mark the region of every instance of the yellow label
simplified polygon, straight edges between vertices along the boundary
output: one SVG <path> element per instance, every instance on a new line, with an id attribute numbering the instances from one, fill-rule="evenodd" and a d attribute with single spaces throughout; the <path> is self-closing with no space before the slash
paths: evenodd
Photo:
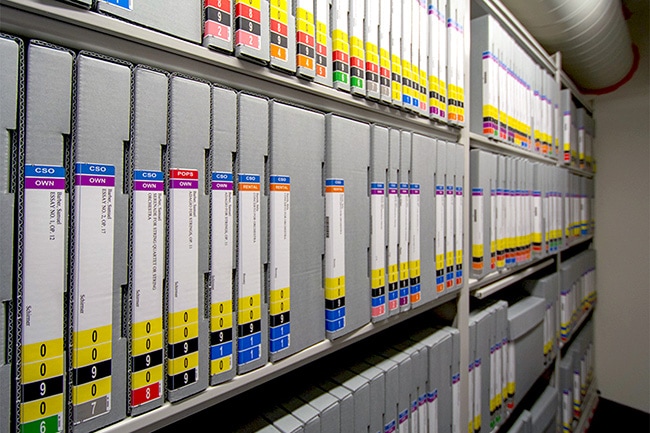
<path id="1" fill-rule="evenodd" d="M 472 251 L 473 257 L 482 258 L 484 255 L 484 245 L 482 244 L 473 244 L 472 249 Z"/>
<path id="2" fill-rule="evenodd" d="M 271 6 L 274 7 L 280 8 L 286 10 L 287 8 L 287 0 L 270 0 L 271 2 Z"/>
<path id="3" fill-rule="evenodd" d="M 63 375 L 63 357 L 56 358 L 53 358 L 41 361 L 24 364 L 21 369 L 22 377 L 22 383 L 28 383 Z"/>
<path id="4" fill-rule="evenodd" d="M 396 74 L 401 75 L 402 68 L 401 65 L 401 59 L 396 55 L 392 55 L 391 60 L 392 72 Z"/>
<path id="5" fill-rule="evenodd" d="M 132 355 L 136 356 L 154 351 L 159 350 L 163 348 L 163 335 L 164 334 L 160 333 L 136 339 L 132 341 Z"/>
<path id="6" fill-rule="evenodd" d="M 347 44 L 348 38 L 348 34 L 345 32 L 339 29 L 334 29 L 332 32 L 332 40 L 335 41 L 345 41 L 346 46 Z"/>
<path id="7" fill-rule="evenodd" d="M 398 274 L 399 276 L 398 269 L 398 264 L 394 264 L 389 266 L 388 271 L 388 277 L 389 283 L 394 283 L 398 281 Z"/>
<path id="8" fill-rule="evenodd" d="M 477 430 L 480 428 L 481 424 L 481 415 L 479 414 L 480 415 L 476 415 L 474 419 L 474 429 Z"/>
<path id="9" fill-rule="evenodd" d="M 232 328 L 233 320 L 233 313 L 228 313 L 216 317 L 212 317 L 211 324 L 211 330 L 212 332 L 225 329 Z"/>
<path id="10" fill-rule="evenodd" d="M 335 39 L 334 41 L 333 39 L 333 51 L 339 51 L 343 52 L 347 54 L 349 51 L 349 46 L 347 42 L 342 40 Z"/>
<path id="11" fill-rule="evenodd" d="M 63 339 L 61 338 L 22 346 L 22 352 L 23 356 L 22 361 L 24 363 L 28 363 L 56 357 L 61 357 L 63 354 Z"/>
<path id="12" fill-rule="evenodd" d="M 238 310 L 248 309 L 250 308 L 257 307 L 261 307 L 261 294 L 256 294 L 251 296 L 241 297 L 238 300 Z"/>
<path id="13" fill-rule="evenodd" d="M 444 254 L 440 254 L 436 255 L 436 269 L 441 270 L 444 268 Z"/>
<path id="14" fill-rule="evenodd" d="M 211 317 L 221 317 L 225 315 L 229 315 L 232 311 L 232 300 L 226 300 L 226 301 L 214 303 L 211 306 Z"/>
<path id="15" fill-rule="evenodd" d="M 323 32 L 317 31 L 316 36 L 316 40 L 318 44 L 326 46 L 327 44 L 327 34 Z"/>
<path id="16" fill-rule="evenodd" d="M 163 370 L 162 365 L 157 365 L 148 369 L 136 372 L 131 375 L 132 385 L 132 389 L 138 389 L 149 385 L 153 383 L 160 382 L 163 376 Z"/>
<path id="17" fill-rule="evenodd" d="M 414 278 L 420 276 L 421 269 L 420 266 L 420 260 L 416 260 L 414 261 L 410 261 L 409 264 L 409 269 L 410 277 Z"/>
<path id="18" fill-rule="evenodd" d="M 272 303 L 277 302 L 282 300 L 286 300 L 290 299 L 290 289 L 291 288 L 287 287 L 285 288 L 273 290 L 270 291 L 270 297 L 269 302 Z"/>
<path id="19" fill-rule="evenodd" d="M 325 289 L 332 288 L 345 287 L 345 276 L 339 276 L 341 277 L 337 277 L 327 278 L 325 280 Z"/>
<path id="20" fill-rule="evenodd" d="M 288 299 L 284 300 L 280 300 L 275 302 L 271 302 L 269 305 L 269 310 L 271 315 L 275 315 L 290 311 L 290 301 L 291 300 Z"/>
<path id="21" fill-rule="evenodd" d="M 306 20 L 313 23 L 314 19 L 313 13 L 310 12 L 305 9 L 301 8 L 296 8 L 296 17 L 297 19 Z"/>
<path id="22" fill-rule="evenodd" d="M 380 269 L 375 269 L 371 270 L 371 286 L 372 288 L 376 288 L 383 287 L 385 284 L 385 269 L 383 268 L 378 268 Z"/>
<path id="23" fill-rule="evenodd" d="M 172 344 L 199 337 L 198 336 L 198 322 L 192 322 L 194 323 L 187 322 L 176 327 L 168 329 L 168 342 Z"/>
<path id="24" fill-rule="evenodd" d="M 515 394 L 515 390 L 516 386 L 515 387 L 515 382 L 508 382 L 508 393 L 509 395 L 513 395 Z"/>
<path id="25" fill-rule="evenodd" d="M 326 35 L 328 34 L 328 30 L 327 25 L 326 23 L 319 21 L 317 21 L 316 24 L 316 29 L 317 33 L 322 33 L 320 34 Z"/>
<path id="26" fill-rule="evenodd" d="M 403 262 L 399 264 L 400 268 L 400 280 L 403 280 L 408 279 L 409 276 L 408 271 L 408 264 L 407 262 Z"/>
<path id="27" fill-rule="evenodd" d="M 249 6 L 258 10 L 260 10 L 260 8 L 261 0 L 235 0 L 235 5 L 239 4 L 243 4 Z"/>
<path id="28" fill-rule="evenodd" d="M 198 358 L 199 354 L 196 351 L 177 358 L 172 359 L 168 359 L 167 364 L 168 369 L 167 374 L 172 376 L 180 373 L 197 367 L 198 365 Z"/>
<path id="29" fill-rule="evenodd" d="M 134 339 L 142 337 L 149 335 L 153 335 L 162 333 L 162 318 L 157 318 L 155 319 L 149 320 L 137 323 L 132 325 L 132 335 Z"/>
<path id="30" fill-rule="evenodd" d="M 288 22 L 288 15 L 286 11 L 286 9 L 282 9 L 271 6 L 271 18 L 285 24 L 289 23 Z"/>
<path id="31" fill-rule="evenodd" d="M 73 347 L 80 348 L 101 343 L 112 341 L 112 325 L 107 325 L 105 326 L 99 327 L 76 332 L 73 335 Z"/>
<path id="32" fill-rule="evenodd" d="M 225 371 L 229 371 L 231 368 L 231 362 L 232 356 L 226 356 L 228 357 L 219 358 L 211 361 L 211 372 L 214 376 L 214 374 L 218 374 Z"/>
<path id="33" fill-rule="evenodd" d="M 76 405 L 90 401 L 99 397 L 100 396 L 108 395 L 111 391 L 111 377 L 109 376 L 95 381 L 73 387 L 72 394 L 73 404 Z"/>
<path id="34" fill-rule="evenodd" d="M 341 286 L 337 287 L 325 288 L 325 299 L 328 300 L 334 300 L 342 297 L 345 296 L 345 286 Z"/>
<path id="35" fill-rule="evenodd" d="M 171 328 L 178 326 L 188 323 L 193 323 L 198 321 L 198 308 L 190 309 L 173 313 L 168 314 L 169 326 Z"/>
<path id="36" fill-rule="evenodd" d="M 246 323 L 258 320 L 261 318 L 261 308 L 258 306 L 249 308 L 238 311 L 237 315 L 238 323 Z"/>
<path id="37" fill-rule="evenodd" d="M 489 117 L 493 119 L 497 119 L 498 117 L 498 112 L 497 108 L 491 105 L 483 105 L 483 117 Z"/>
<path id="38" fill-rule="evenodd" d="M 312 36 L 313 37 L 315 29 L 315 28 L 314 24 L 307 21 L 303 19 L 297 19 L 296 22 L 297 31 L 305 33 Z"/>
<path id="39" fill-rule="evenodd" d="M 109 343 L 98 344 L 92 347 L 88 347 L 83 349 L 79 349 L 73 352 L 73 367 L 76 368 L 83 366 L 94 364 L 101 361 L 111 359 L 112 353 L 112 342 L 107 342 Z"/>
<path id="40" fill-rule="evenodd" d="M 50 397 L 21 404 L 20 421 L 21 423 L 25 423 L 48 417 L 58 413 L 63 412 L 63 394 L 59 394 Z"/>
<path id="41" fill-rule="evenodd" d="M 448 266 L 449 267 L 454 265 L 454 256 L 453 252 L 447 252 L 446 255 L 446 266 Z"/>
<path id="42" fill-rule="evenodd" d="M 463 262 L 462 258 L 463 254 L 463 250 L 457 250 L 456 253 L 456 263 L 457 265 L 461 265 Z"/>

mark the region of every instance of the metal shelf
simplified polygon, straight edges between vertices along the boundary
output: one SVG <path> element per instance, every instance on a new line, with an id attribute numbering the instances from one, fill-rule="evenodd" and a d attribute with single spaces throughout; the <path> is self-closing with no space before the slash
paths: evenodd
<path id="1" fill-rule="evenodd" d="M 594 174 L 592 171 L 590 171 L 570 166 L 563 166 L 572 173 L 575 174 L 585 177 L 589 178 L 593 178 Z"/>
<path id="2" fill-rule="evenodd" d="M 585 403 L 582 410 L 580 418 L 574 430 L 573 429 L 574 433 L 587 433 L 591 423 L 593 416 L 598 404 L 598 395 L 596 389 L 595 378 L 590 385 L 588 390 L 585 396 Z"/>
<path id="3" fill-rule="evenodd" d="M 132 62 L 156 67 L 172 72 L 180 72 L 237 89 L 261 94 L 319 110 L 338 114 L 363 121 L 385 124 L 456 142 L 459 138 L 460 128 L 450 126 L 405 111 L 315 83 L 260 65 L 152 30 L 104 15 L 52 0 L 0 0 L 0 31 L 28 38 L 36 38 L 77 50 L 90 50 Z"/>
<path id="4" fill-rule="evenodd" d="M 581 330 L 583 325 L 590 319 L 595 308 L 596 303 L 594 303 L 589 309 L 583 312 L 573 328 L 570 335 L 566 341 L 559 341 L 559 347 L 562 358 L 566 353 L 561 352 L 573 342 L 574 338 Z"/>
<path id="5" fill-rule="evenodd" d="M 248 373 L 235 377 L 230 381 L 214 386 L 209 386 L 206 390 L 179 402 L 171 403 L 167 402 L 161 407 L 144 414 L 134 417 L 129 417 L 115 424 L 103 428 L 101 433 L 151 431 L 165 426 L 243 393 L 278 377 L 351 345 L 400 323 L 446 303 L 456 300 L 460 292 L 456 291 L 442 296 L 422 306 L 397 315 L 375 324 L 370 323 L 351 333 L 334 340 L 325 340 L 275 363 L 268 363 L 264 366 Z"/>
<path id="6" fill-rule="evenodd" d="M 484 298 L 501 290 L 531 275 L 536 272 L 549 266 L 555 262 L 554 257 L 546 256 L 535 261 L 502 271 L 498 271 L 488 275 L 480 280 L 470 279 L 469 286 L 473 296 L 480 299 Z"/>
<path id="7" fill-rule="evenodd" d="M 556 165 L 557 161 L 556 159 L 519 147 L 513 145 L 502 141 L 490 138 L 475 132 L 469 132 L 471 148 L 481 149 L 484 150 L 512 156 L 522 157 L 543 162 L 554 165 Z"/>
<path id="8" fill-rule="evenodd" d="M 593 239 L 593 235 L 591 234 L 580 238 L 574 239 L 572 241 L 560 248 L 560 252 L 563 252 L 582 244 L 590 241 Z"/>

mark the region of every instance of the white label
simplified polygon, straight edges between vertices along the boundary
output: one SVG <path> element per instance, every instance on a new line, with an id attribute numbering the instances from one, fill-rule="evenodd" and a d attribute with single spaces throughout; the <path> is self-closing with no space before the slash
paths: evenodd
<path id="1" fill-rule="evenodd" d="M 460 416 L 461 405 L 460 390 L 460 374 L 456 374 L 452 380 L 452 433 L 461 433 Z"/>
<path id="2" fill-rule="evenodd" d="M 473 245 L 486 247 L 483 245 L 484 240 L 483 228 L 484 216 L 484 192 L 482 188 L 473 188 L 472 193 L 472 209 L 473 213 L 472 218 L 472 238 Z"/>
<path id="3" fill-rule="evenodd" d="M 480 358 L 476 360 L 474 367 L 474 382 L 475 386 L 474 393 L 474 426 L 476 430 L 480 426 L 482 411 L 482 361 Z"/>
<path id="4" fill-rule="evenodd" d="M 508 381 L 508 392 L 509 396 L 513 396 L 516 391 L 515 368 L 516 360 L 515 351 L 516 353 L 515 346 L 515 341 L 510 341 L 508 345 L 508 375 L 507 373 Z"/>
<path id="5" fill-rule="evenodd" d="M 290 180 L 289 176 L 271 176 L 270 199 L 270 253 L 271 275 L 271 290 L 276 290 L 288 288 L 290 284 L 290 231 L 291 219 Z"/>
<path id="6" fill-rule="evenodd" d="M 420 184 L 410 184 L 409 205 L 409 240 L 409 267 L 411 303 L 415 303 L 419 301 L 421 297 L 420 272 L 420 232 L 421 228 L 420 221 L 420 205 L 421 201 L 420 194 Z"/>
<path id="7" fill-rule="evenodd" d="M 61 338 L 60 344 L 63 348 L 63 298 L 65 287 L 66 232 L 67 228 L 66 211 L 65 172 L 64 167 L 38 166 L 25 166 L 24 228 L 23 281 L 23 293 L 22 342 L 23 346 Z"/>
<path id="8" fill-rule="evenodd" d="M 371 185 L 371 253 L 371 274 L 372 304 L 371 311 L 372 317 L 378 317 L 384 314 L 386 310 L 385 283 L 385 274 L 386 234 L 385 223 L 385 184 L 380 182 L 373 182 Z"/>
<path id="9" fill-rule="evenodd" d="M 260 268 L 261 258 L 260 235 L 261 226 L 260 215 L 260 176 L 255 174 L 239 174 L 238 196 L 239 200 L 239 253 L 238 257 L 239 277 L 239 299 L 261 294 L 261 272 Z"/>
<path id="10" fill-rule="evenodd" d="M 574 408 L 579 410 L 581 403 L 581 375 L 579 370 L 575 370 L 573 376 L 573 396 Z"/>
<path id="11" fill-rule="evenodd" d="M 325 187 L 326 195 L 326 231 L 325 254 L 325 289 L 326 311 L 326 330 L 332 333 L 341 329 L 345 326 L 344 306 L 342 306 L 345 295 L 345 208 L 344 179 L 327 179 Z M 340 316 L 337 312 L 341 312 Z"/>
<path id="12" fill-rule="evenodd" d="M 573 408 L 572 404 L 571 391 L 567 389 L 564 389 L 562 397 L 562 416 L 563 432 L 572 432 L 573 412 Z"/>
<path id="13" fill-rule="evenodd" d="M 496 362 L 494 380 L 494 389 L 493 394 L 495 399 L 495 404 L 499 405 L 502 400 L 503 380 L 502 371 L 504 368 L 503 364 L 504 360 L 503 352 L 505 348 L 501 342 L 496 344 L 497 348 L 495 352 L 495 358 Z"/>
<path id="14" fill-rule="evenodd" d="M 471 362 L 468 368 L 468 406 L 468 432 L 472 432 L 474 430 L 473 427 L 474 419 L 476 412 L 476 404 L 477 396 L 475 375 L 474 368 L 474 364 L 475 363 Z M 477 398 L 480 399 L 480 397 Z"/>
<path id="15" fill-rule="evenodd" d="M 227 301 L 232 301 L 232 285 L 233 251 L 234 240 L 233 235 L 233 177 L 231 173 L 219 172 L 212 172 L 212 198 L 211 207 L 212 217 L 211 236 L 212 240 L 211 261 L 212 278 L 211 299 L 212 304 Z"/>

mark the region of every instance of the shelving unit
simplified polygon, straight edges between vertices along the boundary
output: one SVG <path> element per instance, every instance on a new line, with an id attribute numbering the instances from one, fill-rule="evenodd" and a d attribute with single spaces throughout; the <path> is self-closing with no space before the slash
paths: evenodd
<path id="1" fill-rule="evenodd" d="M 366 122 L 399 128 L 461 144 L 464 151 L 464 191 L 470 191 L 470 149 L 480 149 L 499 154 L 525 158 L 551 165 L 562 166 L 556 159 L 485 137 L 469 130 L 469 126 L 460 128 L 434 121 L 376 102 L 300 79 L 293 76 L 123 21 L 51 0 L 0 0 L 1 14 L 0 31 L 26 38 L 39 39 L 76 50 L 90 50 L 136 63 L 185 74 L 241 90 Z M 560 251 L 476 280 L 465 277 L 460 291 L 445 295 L 421 307 L 364 327 L 341 338 L 326 340 L 276 363 L 271 363 L 176 403 L 166 402 L 162 407 L 103 428 L 101 432 L 138 432 L 166 426 L 192 414 L 229 399 L 414 317 L 446 304 L 456 305 L 455 326 L 459 329 L 461 341 L 460 365 L 469 365 L 469 328 L 470 300 L 472 296 L 481 299 L 491 296 L 539 271 L 554 266 L 559 271 L 562 251 L 592 240 L 591 234 L 563 247 Z M 498 0 L 465 0 L 467 4 L 492 14 L 510 31 L 529 54 L 546 69 L 555 73 L 557 84 L 570 88 L 583 105 L 591 110 L 591 105 L 560 69 L 560 55 L 549 56 L 540 45 Z M 463 194 L 464 216 L 463 263 L 471 264 L 470 225 L 471 194 Z M 471 104 L 469 68 L 470 58 L 469 13 L 464 24 L 466 33 L 464 50 L 466 106 Z M 468 409 L 466 404 L 460 404 L 460 426 L 467 426 Z M 592 179 L 593 173 L 568 166 L 569 172 Z M 591 385 L 587 408 L 596 405 L 595 384 Z M 463 381 L 461 387 L 461 402 L 466 402 L 469 397 L 467 381 Z M 557 371 L 558 359 L 550 369 Z"/>

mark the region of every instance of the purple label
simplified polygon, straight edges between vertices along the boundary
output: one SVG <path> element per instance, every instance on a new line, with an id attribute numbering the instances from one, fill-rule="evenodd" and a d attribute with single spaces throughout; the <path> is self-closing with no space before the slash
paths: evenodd
<path id="1" fill-rule="evenodd" d="M 171 179 L 170 182 L 170 188 L 173 189 L 198 189 L 198 180 L 183 180 Z"/>
<path id="2" fill-rule="evenodd" d="M 372 195 L 384 195 L 384 190 L 382 189 L 372 189 L 371 192 Z"/>
<path id="3" fill-rule="evenodd" d="M 36 189 L 57 190 L 61 190 L 65 189 L 65 179 L 57 178 L 38 178 L 27 177 L 25 180 L 25 189 Z"/>
<path id="4" fill-rule="evenodd" d="M 233 189 L 233 183 L 231 182 L 216 181 L 212 181 L 212 190 L 228 191 L 232 191 Z"/>
<path id="5" fill-rule="evenodd" d="M 115 176 L 103 176 L 81 175 L 75 175 L 75 186 L 86 186 L 109 187 L 114 187 L 115 183 Z"/>
<path id="6" fill-rule="evenodd" d="M 137 191 L 164 191 L 164 183 L 159 181 L 158 182 L 146 181 L 134 181 L 133 188 Z"/>

